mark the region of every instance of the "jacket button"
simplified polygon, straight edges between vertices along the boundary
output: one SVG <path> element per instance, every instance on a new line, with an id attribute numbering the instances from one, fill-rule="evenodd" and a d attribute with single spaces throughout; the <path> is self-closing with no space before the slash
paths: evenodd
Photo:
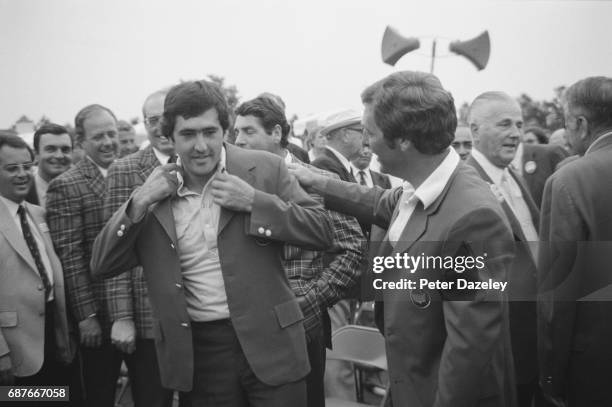
<path id="1" fill-rule="evenodd" d="M 549 376 L 545 378 L 545 383 L 548 384 L 552 384 L 553 380 L 552 376 Z"/>
<path id="2" fill-rule="evenodd" d="M 175 247 L 173 243 L 171 243 L 170 246 L 172 249 L 175 249 Z"/>
<path id="3" fill-rule="evenodd" d="M 175 286 L 180 289 L 181 287 L 182 289 L 182 284 L 178 283 L 176 283 Z"/>
<path id="4" fill-rule="evenodd" d="M 120 224 L 120 230 L 124 231 L 126 227 L 125 226 L 123 223 L 121 226 Z"/>
<path id="5" fill-rule="evenodd" d="M 122 232 L 124 231 L 121 230 L 117 231 L 117 235 L 118 237 L 122 237 L 124 233 Z"/>
<path id="6" fill-rule="evenodd" d="M 265 229 L 263 227 L 259 227 L 258 229 L 258 233 L 260 234 L 264 234 L 265 233 Z"/>
<path id="7" fill-rule="evenodd" d="M 182 325 L 180 326 L 187 328 L 189 327 L 189 324 L 185 322 L 184 322 L 180 324 Z"/>
<path id="8" fill-rule="evenodd" d="M 38 285 L 37 288 L 39 291 L 42 291 L 44 287 L 42 285 Z"/>
<path id="9" fill-rule="evenodd" d="M 270 237 L 272 233 L 271 232 L 268 228 L 265 232 L 265 235 L 268 237 Z"/>

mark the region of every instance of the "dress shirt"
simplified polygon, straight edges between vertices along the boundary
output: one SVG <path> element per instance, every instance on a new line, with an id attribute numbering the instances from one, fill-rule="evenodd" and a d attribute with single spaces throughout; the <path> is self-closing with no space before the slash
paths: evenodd
<path id="1" fill-rule="evenodd" d="M 520 142 L 517 148 L 517 151 L 514 158 L 511 162 L 511 164 L 512 168 L 516 171 L 522 176 L 523 174 L 523 159 L 524 147 L 524 143 Z"/>
<path id="2" fill-rule="evenodd" d="M 363 170 L 361 170 L 355 166 L 351 163 L 352 172 L 357 182 L 357 183 L 361 184 L 361 174 L 359 173 L 363 172 L 363 174 L 365 181 L 365 185 L 371 188 L 374 186 L 373 182 L 369 168 L 367 168 Z"/>
<path id="3" fill-rule="evenodd" d="M 402 187 L 404 191 L 398 203 L 400 205 L 398 214 L 396 218 L 389 228 L 388 237 L 389 242 L 394 246 L 400 237 L 419 201 L 423 204 L 423 209 L 427 209 L 440 195 L 443 191 L 460 161 L 460 157 L 453 148 L 449 147 L 447 155 L 439 165 L 419 187 L 415 189 L 409 182 L 404 181 Z"/>
<path id="4" fill-rule="evenodd" d="M 161 165 L 163 165 L 167 164 L 170 158 L 170 156 L 166 154 L 163 153 L 154 147 L 152 148 L 154 153 L 154 154 Z"/>
<path id="5" fill-rule="evenodd" d="M 39 206 L 46 208 L 46 199 L 47 191 L 49 183 L 42 178 L 38 170 L 35 176 L 34 175 L 36 192 L 38 197 L 39 202 Z"/>
<path id="6" fill-rule="evenodd" d="M 184 184 L 183 178 L 178 174 L 179 183 L 176 196 L 172 201 L 172 211 L 175 222 L 178 242 L 178 251 L 184 285 L 188 313 L 192 321 L 210 321 L 229 318 L 229 311 L 217 246 L 217 233 L 221 207 L 214 203 L 210 185 L 216 174 L 225 171 L 226 154 L 224 147 L 221 152 L 221 157 L 215 173 L 208 181 L 201 193 L 190 191 Z"/>
<path id="7" fill-rule="evenodd" d="M 476 149 L 472 149 L 472 155 L 474 158 L 493 182 L 497 186 L 519 222 L 524 235 L 528 242 L 536 242 L 540 239 L 533 223 L 529 209 L 526 203 L 519 186 L 512 176 L 507 168 L 501 168 L 494 165 L 480 152 Z"/>
<path id="8" fill-rule="evenodd" d="M 36 225 L 28 210 L 28 205 L 25 201 L 20 204 L 25 207 L 27 216 L 27 220 L 39 251 L 40 256 L 44 266 L 47 277 L 52 287 L 53 285 L 53 276 L 51 263 L 42 237 L 39 232 L 39 225 Z M 0 196 L 0 198 L 6 206 L 12 216 L 13 221 L 14 221 L 21 236 L 23 236 L 23 232 L 19 215 L 17 212 L 20 205 L 10 200 Z M 49 296 L 46 301 L 50 301 L 54 299 L 53 290 L 50 290 Z"/>
<path id="9" fill-rule="evenodd" d="M 328 145 L 324 148 L 326 148 L 330 151 L 337 157 L 348 172 L 352 174 L 352 170 L 350 162 L 347 158 L 331 146 Z"/>

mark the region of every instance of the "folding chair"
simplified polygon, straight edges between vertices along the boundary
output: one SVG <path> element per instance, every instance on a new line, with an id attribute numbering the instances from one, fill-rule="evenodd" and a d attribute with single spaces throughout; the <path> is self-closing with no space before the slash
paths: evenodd
<path id="1" fill-rule="evenodd" d="M 357 402 L 348 401 L 335 398 L 330 398 L 326 399 L 326 407 L 347 407 L 368 406 L 368 404 L 363 404 L 363 372 L 375 370 L 382 371 L 387 371 L 387 363 L 384 338 L 377 329 L 358 325 L 346 325 L 335 331 L 332 335 L 332 344 L 333 350 L 327 352 L 327 359 L 344 360 L 353 364 L 355 378 L 356 396 Z M 380 405 L 384 406 L 386 399 L 386 394 Z"/>

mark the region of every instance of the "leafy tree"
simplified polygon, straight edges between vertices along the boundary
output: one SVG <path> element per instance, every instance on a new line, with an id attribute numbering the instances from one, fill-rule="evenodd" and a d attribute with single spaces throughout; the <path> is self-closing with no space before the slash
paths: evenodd
<path id="1" fill-rule="evenodd" d="M 223 91 L 225 95 L 232 112 L 238 106 L 240 99 L 236 85 L 226 85 L 224 77 L 218 75 L 210 74 L 207 78 L 212 82 L 220 86 Z"/>

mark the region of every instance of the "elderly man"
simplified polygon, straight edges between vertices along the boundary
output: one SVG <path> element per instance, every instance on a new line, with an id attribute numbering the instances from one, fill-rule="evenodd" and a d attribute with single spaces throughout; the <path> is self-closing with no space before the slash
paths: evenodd
<path id="1" fill-rule="evenodd" d="M 377 253 L 389 266 L 382 276 L 385 283 L 406 284 L 405 289 L 380 289 L 384 304 L 384 322 L 379 318 L 378 323 L 385 335 L 393 406 L 512 406 L 514 401 L 513 373 L 507 328 L 507 305 L 502 291 L 481 289 L 469 290 L 438 289 L 417 283 L 422 279 L 450 283 L 467 276 L 474 281 L 505 281 L 508 260 L 512 257 L 511 235 L 503 211 L 485 183 L 468 167 L 460 163 L 460 158 L 451 146 L 457 121 L 453 98 L 433 75 L 419 72 L 397 72 L 368 87 L 362 94 L 364 106 L 363 126 L 384 171 L 405 180 L 403 188 L 387 190 L 327 179 L 301 168 L 292 170 L 302 183 L 323 194 L 326 206 L 355 215 L 367 222 L 376 224 L 389 231 Z M 484 267 L 458 273 L 452 267 L 432 266 L 410 270 L 390 261 L 396 258 L 424 256 L 459 258 L 467 255 L 483 256 L 487 253 Z"/>
<path id="2" fill-rule="evenodd" d="M 302 310 L 288 282 L 280 260 L 283 244 L 289 243 L 324 249 L 331 244 L 331 223 L 324 209 L 307 195 L 289 175 L 282 159 L 269 153 L 249 151 L 222 143 L 229 124 L 229 107 L 219 86 L 206 81 L 183 82 L 172 88 L 165 98 L 162 131 L 164 136 L 173 141 L 181 164 L 170 163 L 155 169 L 147 179 L 113 215 L 96 240 L 91 267 L 97 275 L 116 275 L 139 264 L 143 267 L 154 317 L 153 325 L 162 385 L 185 392 L 184 401 L 195 406 L 304 406 L 306 401 L 304 378 L 309 370 Z"/>
<path id="3" fill-rule="evenodd" d="M 68 385 L 70 374 L 66 366 L 74 357 L 74 347 L 70 346 L 69 332 L 64 287 L 64 280 L 61 264 L 54 250 L 44 218 L 44 210 L 38 206 L 26 203 L 25 198 L 31 186 L 34 154 L 22 139 L 14 135 L 0 135 L 0 350 L 0 386 L 10 385 L 33 386 Z"/>
<path id="4" fill-rule="evenodd" d="M 357 222 L 354 218 L 332 211 L 328 211 L 333 223 L 333 244 L 327 251 L 314 252 L 288 245 L 283 249 L 283 261 L 292 289 L 298 298 L 305 316 L 308 355 L 311 366 L 311 371 L 306 378 L 308 407 L 325 406 L 325 395 L 323 381 L 325 368 L 326 344 L 331 344 L 331 332 L 327 309 L 346 296 L 358 280 L 365 245 L 365 239 Z M 237 108 L 235 121 L 236 145 L 247 149 L 267 151 L 283 158 L 287 164 L 296 163 L 305 165 L 288 150 L 287 137 L 290 129 L 283 110 L 267 98 L 259 97 L 244 103 Z"/>
<path id="5" fill-rule="evenodd" d="M 508 95 L 502 92 L 486 92 L 475 98 L 470 107 L 468 121 L 475 143 L 475 147 L 467 163 L 475 168 L 483 180 L 487 182 L 500 201 L 503 209 L 511 225 L 514 238 L 517 243 L 516 257 L 508 276 L 508 293 L 510 297 L 510 324 L 515 365 L 519 405 L 529 407 L 537 389 L 537 358 L 535 300 L 536 293 L 535 258 L 538 238 L 539 212 L 523 180 L 510 166 L 519 146 L 523 121 L 520 105 Z"/>
<path id="6" fill-rule="evenodd" d="M 27 202 L 44 207 L 46 206 L 46 198 L 49 182 L 56 177 L 69 169 L 72 162 L 73 142 L 66 128 L 56 124 L 50 123 L 42 126 L 34 133 L 33 142 L 38 168 L 31 188 L 26 198 Z"/>
<path id="7" fill-rule="evenodd" d="M 564 402 L 569 406 L 602 406 L 612 405 L 609 379 L 612 375 L 612 324 L 612 294 L 610 290 L 610 266 L 612 262 L 612 219 L 610 213 L 612 199 L 612 77 L 590 77 L 575 83 L 566 90 L 563 100 L 567 137 L 574 153 L 581 157 L 565 165 L 549 178 L 544 189 L 540 233 L 543 248 L 540 252 L 538 266 L 539 304 L 539 351 L 541 384 L 545 393 L 559 405 Z"/>

